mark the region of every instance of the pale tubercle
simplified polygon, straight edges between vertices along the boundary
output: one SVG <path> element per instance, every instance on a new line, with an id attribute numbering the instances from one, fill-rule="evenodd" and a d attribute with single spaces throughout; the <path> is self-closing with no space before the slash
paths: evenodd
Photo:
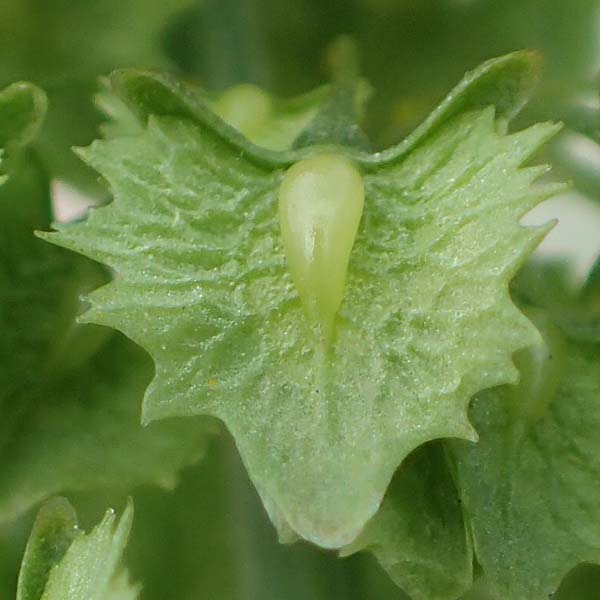
<path id="1" fill-rule="evenodd" d="M 346 157 L 332 153 L 314 156 L 295 163 L 284 175 L 279 192 L 279 219 L 287 264 L 308 317 L 318 328 L 321 337 L 325 340 L 331 339 L 335 317 L 344 297 L 345 284 L 349 261 L 363 211 L 365 191 L 362 177 L 357 167 Z"/>
<path id="2" fill-rule="evenodd" d="M 251 138 L 257 133 L 272 114 L 272 102 L 268 94 L 256 85 L 250 84 L 240 84 L 227 89 L 213 106 L 215 111 L 222 119 L 247 137 Z"/>

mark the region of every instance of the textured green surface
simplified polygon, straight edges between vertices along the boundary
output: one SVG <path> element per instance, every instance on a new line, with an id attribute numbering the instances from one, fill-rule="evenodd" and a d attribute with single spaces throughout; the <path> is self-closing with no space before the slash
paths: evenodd
<path id="1" fill-rule="evenodd" d="M 82 532 L 76 537 L 62 559 L 50 572 L 41 600 L 134 600 L 138 597 L 139 589 L 129 583 L 126 575 L 121 569 L 120 564 L 130 531 L 133 515 L 133 506 L 129 504 L 118 522 L 114 511 L 109 510 L 102 521 L 87 535 Z"/>
<path id="2" fill-rule="evenodd" d="M 68 490 L 94 489 L 102 486 L 129 487 L 148 482 L 173 488 L 179 468 L 201 457 L 207 425 L 181 421 L 144 428 L 140 427 L 140 404 L 144 389 L 152 375 L 151 360 L 133 344 L 105 328 L 75 324 L 73 320 L 82 307 L 79 296 L 108 280 L 102 268 L 87 260 L 47 244 L 34 236 L 34 228 L 48 228 L 50 217 L 49 182 L 34 154 L 16 142 L 29 138 L 23 132 L 32 131 L 41 118 L 35 100 L 43 96 L 38 90 L 22 84 L 8 89 L 14 102 L 8 103 L 6 93 L 0 94 L 0 102 L 6 110 L 0 113 L 0 128 L 6 131 L 6 113 L 19 127 L 13 127 L 15 142 L 9 141 L 8 180 L 0 189 L 0 378 L 0 522 L 18 516 L 49 495 Z"/>
<path id="3" fill-rule="evenodd" d="M 556 591 L 567 572 L 581 562 L 600 562 L 600 461 L 600 348 L 598 344 L 566 337 L 551 317 L 553 312 L 536 307 L 528 310 L 544 334 L 545 346 L 532 348 L 517 355 L 523 374 L 519 386 L 506 386 L 481 394 L 473 404 L 470 415 L 480 435 L 480 442 L 475 447 L 459 441 L 453 444 L 461 496 L 470 520 L 478 562 L 482 565 L 493 597 L 504 600 L 545 600 Z M 551 276 L 541 290 L 560 289 L 562 284 L 559 278 Z M 534 290 L 528 297 L 542 297 L 543 292 Z M 576 600 L 580 596 L 565 596 Z"/>
<path id="4" fill-rule="evenodd" d="M 470 539 L 466 530 L 459 498 L 451 476 L 448 464 L 441 443 L 432 443 L 419 449 L 405 461 L 393 478 L 380 509 L 356 540 L 342 551 L 344 555 L 363 550 L 371 551 L 393 580 L 414 600 L 454 600 L 471 587 L 473 579 L 472 570 L 473 556 Z"/>
<path id="5" fill-rule="evenodd" d="M 366 191 L 365 211 L 350 261 L 346 293 L 336 321 L 334 340 L 328 350 L 314 340 L 284 261 L 275 200 L 282 172 L 255 165 L 208 125 L 173 117 L 150 117 L 147 130 L 142 136 L 94 143 L 81 156 L 107 179 L 116 198 L 110 206 L 93 211 L 87 221 L 44 237 L 109 265 L 119 273 L 114 283 L 94 293 L 86 320 L 118 328 L 152 354 L 157 375 L 147 392 L 143 408 L 146 422 L 174 415 L 211 414 L 223 419 L 235 438 L 247 468 L 269 512 L 284 534 L 288 527 L 322 546 L 339 547 L 351 542 L 378 507 L 395 468 L 412 449 L 431 439 L 448 436 L 475 439 L 465 411 L 471 395 L 484 388 L 516 379 L 511 353 L 538 340 L 536 331 L 511 303 L 506 286 L 519 265 L 545 232 L 519 227 L 518 219 L 555 189 L 529 186 L 543 170 L 518 168 L 557 128 L 543 124 L 510 136 L 502 134 L 490 107 L 455 116 L 421 133 L 421 140 L 364 175 Z M 524 67 L 524 56 L 517 56 L 520 73 Z"/>

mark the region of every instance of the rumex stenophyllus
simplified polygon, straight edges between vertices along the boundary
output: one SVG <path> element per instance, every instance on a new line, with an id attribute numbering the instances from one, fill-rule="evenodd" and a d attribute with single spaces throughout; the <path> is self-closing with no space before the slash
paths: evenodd
<path id="1" fill-rule="evenodd" d="M 506 123 L 526 99 L 536 62 L 530 53 L 518 53 L 488 62 L 469 74 L 420 127 L 399 145 L 376 154 L 335 142 L 308 141 L 278 152 L 256 145 L 219 118 L 201 96 L 163 76 L 133 71 L 116 73 L 113 84 L 146 125 L 140 135 L 96 142 L 80 155 L 106 178 L 115 197 L 111 205 L 92 211 L 87 221 L 43 236 L 111 266 L 118 275 L 111 284 L 93 293 L 84 319 L 119 329 L 151 353 L 157 372 L 144 397 L 143 418 L 147 421 L 178 415 L 207 414 L 221 418 L 233 434 L 247 469 L 283 539 L 291 539 L 293 532 L 324 547 L 340 547 L 352 541 L 377 510 L 395 468 L 413 449 L 429 440 L 444 437 L 476 439 L 466 413 L 471 396 L 482 389 L 517 379 L 512 352 L 539 340 L 537 331 L 509 299 L 508 282 L 548 229 L 520 227 L 519 218 L 558 188 L 530 185 L 545 169 L 519 167 L 557 128 L 546 123 L 507 136 Z M 313 255 L 304 248 L 320 212 L 296 175 L 324 171 L 315 189 L 333 188 L 322 204 L 332 207 L 333 216 L 319 231 L 335 240 L 328 250 L 320 240 Z M 330 180 L 331 173 L 340 168 L 345 174 Z"/>

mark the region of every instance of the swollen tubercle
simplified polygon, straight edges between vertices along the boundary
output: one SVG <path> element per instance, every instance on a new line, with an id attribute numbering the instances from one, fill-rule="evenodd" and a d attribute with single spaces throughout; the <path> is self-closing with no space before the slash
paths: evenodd
<path id="1" fill-rule="evenodd" d="M 364 184 L 360 173 L 354 164 L 344 157 L 333 154 L 325 154 L 298 161 L 285 173 L 279 192 L 279 217 L 287 264 L 308 317 L 317 325 L 323 338 L 327 339 L 331 337 L 335 317 L 343 299 L 349 261 L 364 207 Z"/>

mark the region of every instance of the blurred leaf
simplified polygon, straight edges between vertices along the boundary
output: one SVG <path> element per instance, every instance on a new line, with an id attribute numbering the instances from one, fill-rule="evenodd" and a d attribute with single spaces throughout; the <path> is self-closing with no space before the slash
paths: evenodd
<path id="1" fill-rule="evenodd" d="M 144 483 L 151 483 L 170 489 L 174 488 L 180 468 L 200 459 L 204 453 L 207 435 L 214 430 L 213 426 L 197 420 L 173 420 L 143 428 L 139 422 L 139 407 L 143 392 L 151 377 L 152 367 L 148 358 L 131 344 L 119 336 L 114 336 L 88 362 L 57 381 L 43 381 L 21 393 L 34 400 L 28 411 L 22 414 L 18 427 L 2 445 L 0 453 L 0 522 L 14 518 L 50 495 L 66 491 L 92 490 L 104 487 L 128 489 Z M 11 418 L 10 411 L 5 411 L 5 418 Z"/>
<path id="2" fill-rule="evenodd" d="M 531 260 L 522 270 L 511 285 L 514 295 L 522 305 L 543 309 L 547 318 L 569 338 L 586 342 L 600 342 L 600 294 L 598 260 L 592 270 L 584 287 L 580 290 L 576 289 L 571 266 L 565 261 L 538 260 Z"/>
<path id="3" fill-rule="evenodd" d="M 73 510 L 65 500 L 51 502 L 43 507 L 38 517 L 29 541 L 24 565 L 20 575 L 20 584 L 17 600 L 135 600 L 139 593 L 139 587 L 130 585 L 120 566 L 121 560 L 130 531 L 134 508 L 130 502 L 118 523 L 114 511 L 109 510 L 100 524 L 88 535 L 76 530 L 76 518 Z M 54 554 L 52 545 L 60 549 Z"/>
<path id="4" fill-rule="evenodd" d="M 79 294 L 103 282 L 105 278 L 101 269 L 89 261 L 76 259 L 67 253 L 50 250 L 33 236 L 33 229 L 46 226 L 50 221 L 49 181 L 34 154 L 18 142 L 25 142 L 38 127 L 44 112 L 43 92 L 26 84 L 8 87 L 0 96 L 0 129 L 14 134 L 14 141 L 6 140 L 7 147 L 11 150 L 6 171 L 9 180 L 0 190 L 0 322 L 3 334 L 0 344 L 2 388 L 0 394 L 0 406 L 17 403 L 11 399 L 19 388 L 25 388 L 38 377 L 38 373 L 52 367 L 60 345 L 60 338 L 67 335 L 73 319 L 79 308 Z M 6 417 L 0 426 L 0 433 L 6 428 Z M 5 439 L 0 434 L 0 444 Z"/>
<path id="5" fill-rule="evenodd" d="M 545 336 L 545 345 L 522 351 L 517 357 L 523 376 L 518 386 L 506 386 L 482 393 L 474 402 L 470 414 L 481 438 L 476 446 L 454 441 L 452 445 L 456 457 L 459 489 L 473 534 L 476 553 L 494 597 L 503 600 L 547 600 L 557 589 L 570 568 L 582 562 L 600 562 L 600 514 L 597 500 L 600 495 L 599 431 L 600 427 L 600 350 L 598 344 L 566 338 L 541 309 L 528 309 Z"/>
<path id="6" fill-rule="evenodd" d="M 22 82 L 11 85 L 0 92 L 0 148 L 4 149 L 10 146 L 23 146 L 33 139 L 46 113 L 46 97 L 43 91 L 28 83 Z"/>
<path id="7" fill-rule="evenodd" d="M 16 80 L 27 79 L 39 84 L 48 92 L 51 107 L 41 137 L 36 144 L 53 175 L 70 180 L 87 190 L 93 189 L 94 180 L 92 172 L 86 168 L 69 149 L 74 145 L 88 144 L 95 136 L 100 117 L 94 110 L 91 100 L 98 77 L 116 68 L 125 66 L 166 67 L 171 65 L 161 50 L 161 33 L 171 19 L 191 4 L 193 0 L 124 0 L 117 2 L 110 0 L 3 0 L 0 4 L 0 87 Z"/>
<path id="8" fill-rule="evenodd" d="M 572 569 L 563 581 L 557 593 L 553 596 L 552 600 L 596 600 L 600 586 L 600 569 L 599 565 L 583 564 Z"/>
<path id="9" fill-rule="evenodd" d="M 441 444 L 428 444 L 406 459 L 394 477 L 387 491 L 380 509 L 353 543 L 342 551 L 344 556 L 364 549 L 372 552 L 395 582 L 414 600 L 454 600 L 471 587 L 473 579 L 472 572 L 473 555 L 468 532 L 465 527 L 460 503 Z"/>
<path id="10" fill-rule="evenodd" d="M 511 293 L 519 305 L 524 306 L 553 310 L 557 312 L 566 307 L 573 304 L 578 300 L 570 264 L 565 260 L 552 260 L 535 257 L 528 260 L 511 282 Z"/>
<path id="11" fill-rule="evenodd" d="M 544 77 L 525 123 L 551 118 L 566 118 L 575 97 L 595 86 L 594 78 L 600 66 L 597 47 L 599 6 L 594 0 L 507 0 L 500 2 L 493 0 L 355 0 L 344 2 L 313 2 L 306 0 L 202 0 L 175 21 L 167 37 L 169 54 L 183 71 L 201 79 L 206 86 L 218 89 L 243 81 L 260 85 L 278 94 L 292 95 L 316 86 L 328 75 L 328 46 L 337 36 L 350 33 L 356 41 L 366 77 L 378 92 L 369 111 L 367 129 L 377 148 L 394 143 L 416 127 L 445 94 L 454 81 L 473 65 L 495 56 L 526 48 L 537 49 L 544 58 Z"/>
<path id="12" fill-rule="evenodd" d="M 66 490 L 77 490 L 104 486 L 127 487 L 149 482 L 173 488 L 178 470 L 202 456 L 206 436 L 212 425 L 180 421 L 142 428 L 139 422 L 139 404 L 152 372 L 151 362 L 143 352 L 108 329 L 75 324 L 74 319 L 80 308 L 79 294 L 107 281 L 105 271 L 90 261 L 53 247 L 34 237 L 33 228 L 50 226 L 50 206 L 48 180 L 31 150 L 10 144 L 14 149 L 10 157 L 7 183 L 0 188 L 0 322 L 2 328 L 0 374 L 0 522 L 14 518 L 48 496 Z M 0 96 L 18 127 L 14 129 L 19 139 L 39 121 L 39 111 L 31 109 L 42 92 L 19 85 L 8 89 L 20 111 L 6 101 L 7 93 Z M 30 93 L 31 103 L 23 100 L 26 93 Z"/>
<path id="13" fill-rule="evenodd" d="M 332 66 L 332 76 L 333 82 L 331 92 L 308 125 L 294 141 L 295 148 L 334 144 L 346 147 L 352 147 L 367 152 L 372 151 L 369 139 L 359 126 L 364 117 L 365 105 L 373 93 L 367 82 L 360 78 L 359 60 L 354 42 L 349 36 L 342 36 L 333 43 L 329 53 Z"/>
<path id="14" fill-rule="evenodd" d="M 21 566 L 27 543 L 28 538 L 31 532 L 34 522 L 33 515 L 27 515 L 22 518 L 0 526 L 0 600 L 15 600 L 17 591 L 17 585 L 19 570 Z"/>
<path id="15" fill-rule="evenodd" d="M 44 589 L 52 568 L 60 562 L 78 533 L 77 518 L 74 510 L 65 498 L 56 498 L 45 503 L 40 510 L 36 519 L 25 553 L 19 575 L 19 584 L 17 594 L 17 600 L 39 600 L 42 596 Z"/>

